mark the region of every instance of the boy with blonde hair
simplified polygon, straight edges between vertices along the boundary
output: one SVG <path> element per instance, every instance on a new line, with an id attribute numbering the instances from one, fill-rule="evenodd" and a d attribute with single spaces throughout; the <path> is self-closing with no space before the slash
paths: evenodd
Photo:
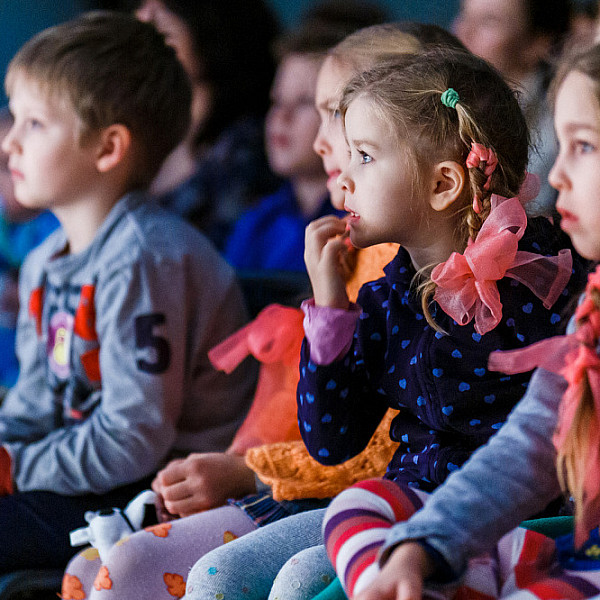
<path id="1" fill-rule="evenodd" d="M 5 82 L 14 123 L 1 146 L 7 152 L 17 200 L 30 209 L 50 209 L 63 226 L 28 257 L 21 272 L 17 348 L 21 374 L 0 408 L 0 528 L 4 540 L 0 548 L 0 572 L 28 567 L 63 567 L 75 550 L 70 548 L 68 532 L 82 524 L 84 511 L 125 505 L 137 491 L 148 487 L 152 474 L 169 459 L 196 451 L 225 450 L 249 406 L 255 375 L 250 364 L 229 377 L 216 372 L 208 365 L 207 350 L 245 323 L 246 314 L 234 274 L 200 232 L 149 202 L 143 191 L 167 155 L 188 129 L 190 86 L 175 54 L 153 26 L 119 13 L 95 12 L 39 33 L 21 49 L 10 64 Z"/>

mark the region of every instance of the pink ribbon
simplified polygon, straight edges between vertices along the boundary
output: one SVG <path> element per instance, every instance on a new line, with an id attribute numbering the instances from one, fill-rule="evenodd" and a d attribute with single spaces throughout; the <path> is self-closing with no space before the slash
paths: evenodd
<path id="1" fill-rule="evenodd" d="M 436 266 L 432 271 L 431 278 L 437 285 L 434 298 L 441 308 L 460 325 L 465 325 L 475 318 L 475 330 L 482 335 L 496 327 L 502 317 L 502 305 L 496 282 L 506 276 L 515 279 L 529 288 L 543 303 L 546 308 L 551 307 L 564 289 L 571 275 L 572 259 L 570 251 L 563 248 L 557 256 L 545 257 L 534 253 L 518 250 L 518 243 L 524 234 L 527 223 L 527 217 L 518 197 L 508 199 L 492 194 L 490 214 L 482 226 L 475 242 L 470 240 L 463 254 L 454 252 L 447 261 Z"/>
<path id="2" fill-rule="evenodd" d="M 485 164 L 484 173 L 488 178 L 484 186 L 485 191 L 490 187 L 491 177 L 497 166 L 498 162 L 497 156 L 493 150 L 475 142 L 472 142 L 471 149 L 466 160 L 466 166 L 469 168 L 478 168 L 483 161 Z"/>
<path id="3" fill-rule="evenodd" d="M 303 324 L 304 314 L 300 309 L 287 307 L 277 304 L 271 304 L 262 310 L 254 320 L 244 327 L 233 334 L 208 352 L 208 357 L 214 367 L 230 374 L 250 353 L 261 362 L 269 364 L 281 361 L 286 365 L 293 366 L 298 363 L 300 347 L 304 336 Z"/>

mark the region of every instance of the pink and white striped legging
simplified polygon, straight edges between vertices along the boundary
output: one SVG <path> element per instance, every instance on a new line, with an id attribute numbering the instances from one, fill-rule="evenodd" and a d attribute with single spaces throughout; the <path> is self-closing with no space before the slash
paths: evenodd
<path id="1" fill-rule="evenodd" d="M 518 528 L 503 537 L 492 554 L 472 559 L 460 585 L 437 591 L 429 590 L 423 598 L 453 600 L 490 600 L 500 598 L 514 600 L 547 600 L 561 598 L 576 600 L 595 597 L 600 591 L 600 570 L 570 571 L 563 568 L 557 563 L 554 540 L 536 532 Z M 352 598 L 373 582 L 379 570 L 377 556 L 389 530 L 395 523 L 406 520 L 423 505 L 429 494 L 387 480 L 373 479 L 360 482 L 338 495 L 329 506 L 324 519 L 323 530 L 327 553 L 348 596 Z"/>

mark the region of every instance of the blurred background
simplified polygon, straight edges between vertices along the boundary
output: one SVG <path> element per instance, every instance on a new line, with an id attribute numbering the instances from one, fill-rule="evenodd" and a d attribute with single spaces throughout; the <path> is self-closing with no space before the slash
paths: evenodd
<path id="1" fill-rule="evenodd" d="M 0 74 L 3 82 L 6 67 L 10 59 L 22 44 L 37 32 L 46 27 L 71 18 L 79 12 L 93 8 L 119 8 L 122 3 L 116 0 L 0 0 Z M 380 0 L 374 4 L 380 4 L 396 19 L 408 19 L 437 24 L 446 27 L 450 25 L 459 5 L 459 0 Z M 273 8 L 283 27 L 293 27 L 300 19 L 304 11 L 316 4 L 317 0 L 268 0 L 268 4 Z M 6 105 L 6 98 L 2 89 L 0 93 L 0 106 Z"/>

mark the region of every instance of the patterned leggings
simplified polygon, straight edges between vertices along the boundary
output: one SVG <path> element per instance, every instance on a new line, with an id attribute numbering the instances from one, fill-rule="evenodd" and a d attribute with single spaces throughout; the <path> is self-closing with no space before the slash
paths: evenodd
<path id="1" fill-rule="evenodd" d="M 96 548 L 89 548 L 79 553 L 68 565 L 64 576 L 61 597 L 65 600 L 89 600 L 132 599 L 173 600 L 184 596 L 189 570 L 202 555 L 223 544 L 255 530 L 256 526 L 241 509 L 235 506 L 226 506 L 145 529 L 123 539 L 112 548 L 105 563 L 101 563 Z"/>
<path id="2" fill-rule="evenodd" d="M 489 600 L 499 598 L 514 600 L 554 599 L 559 598 L 574 600 L 592 597 L 600 593 L 600 562 L 596 570 L 574 571 L 563 569 L 556 560 L 556 546 L 554 540 L 541 534 L 518 527 L 501 539 L 493 553 L 470 561 L 466 575 L 459 587 L 428 591 L 423 597 L 450 600 Z M 389 529 L 397 522 L 407 519 L 423 505 L 427 498 L 427 494 L 387 480 L 374 479 L 360 482 L 337 496 L 326 511 L 323 528 L 327 553 L 348 596 L 352 598 L 370 584 L 378 573 L 377 555 Z"/>

